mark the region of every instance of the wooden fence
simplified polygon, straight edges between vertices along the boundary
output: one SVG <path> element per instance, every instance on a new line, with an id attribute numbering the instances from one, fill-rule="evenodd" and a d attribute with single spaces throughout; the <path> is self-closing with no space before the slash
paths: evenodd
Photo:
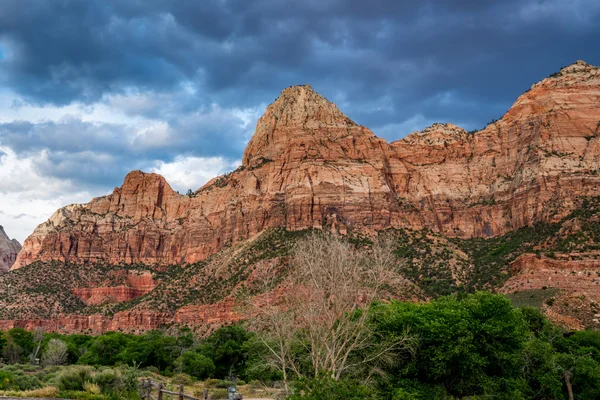
<path id="1" fill-rule="evenodd" d="M 204 398 L 200 399 L 184 393 L 184 385 L 179 385 L 179 391 L 177 392 L 166 390 L 163 384 L 156 382 L 149 378 L 141 381 L 141 396 L 142 400 L 163 400 L 163 395 L 165 394 L 174 396 L 179 400 L 208 400 L 208 390 L 204 390 Z M 155 389 L 157 392 L 157 396 L 152 395 Z"/>

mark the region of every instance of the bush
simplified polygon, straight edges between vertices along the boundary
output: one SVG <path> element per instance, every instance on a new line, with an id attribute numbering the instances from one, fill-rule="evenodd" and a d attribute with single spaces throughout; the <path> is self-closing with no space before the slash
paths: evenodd
<path id="1" fill-rule="evenodd" d="M 226 389 L 230 387 L 235 386 L 235 383 L 231 381 L 225 380 L 220 380 L 216 383 L 215 387 L 218 388 L 222 388 Z"/>
<path id="2" fill-rule="evenodd" d="M 105 392 L 114 390 L 115 384 L 118 378 L 116 371 L 113 369 L 105 369 L 96 373 L 93 378 L 93 382 L 101 388 L 103 392 Z"/>
<path id="3" fill-rule="evenodd" d="M 157 367 L 153 366 L 150 366 L 145 368 L 146 371 L 156 374 L 159 374 L 160 372 L 160 371 Z"/>
<path id="4" fill-rule="evenodd" d="M 86 366 L 71 366 L 61 371 L 56 377 L 58 388 L 62 391 L 83 391 L 85 382 L 91 381 L 94 370 L 92 367 Z"/>
<path id="5" fill-rule="evenodd" d="M 48 343 L 47 348 L 42 356 L 42 364 L 45 366 L 52 366 L 63 365 L 67 360 L 68 350 L 67 345 L 64 341 L 57 339 L 51 339 Z"/>
<path id="6" fill-rule="evenodd" d="M 210 379 L 206 379 L 204 382 L 204 386 L 208 388 L 216 388 L 218 383 L 221 381 L 219 379 L 211 378 Z"/>
<path id="7" fill-rule="evenodd" d="M 114 388 L 116 393 L 120 394 L 122 396 L 131 396 L 135 397 L 139 392 L 139 380 L 140 374 L 138 370 L 134 368 L 122 368 L 118 370 Z"/>
<path id="8" fill-rule="evenodd" d="M 101 390 L 102 391 L 99 385 L 95 383 L 87 382 L 85 382 L 83 386 L 84 390 L 88 393 L 93 394 L 101 394 Z"/>
<path id="9" fill-rule="evenodd" d="M 45 387 L 45 388 L 23 391 L 10 391 L 4 392 L 4 395 L 9 396 L 19 397 L 36 398 L 57 398 L 59 395 L 59 390 L 55 387 Z"/>
<path id="10" fill-rule="evenodd" d="M 294 394 L 288 397 L 289 400 L 296 400 L 300 399 L 313 400 L 362 400 L 377 399 L 376 392 L 372 389 L 355 380 L 345 379 L 336 381 L 328 377 L 323 377 L 311 379 L 301 379 L 295 382 L 294 387 Z"/>
<path id="11" fill-rule="evenodd" d="M 194 379 L 188 375 L 184 373 L 182 373 L 174 376 L 171 380 L 172 383 L 180 385 L 191 385 L 194 383 Z"/>
<path id="12" fill-rule="evenodd" d="M 209 399 L 213 400 L 228 399 L 228 393 L 227 389 L 215 389 L 210 391 L 209 392 Z"/>
<path id="13" fill-rule="evenodd" d="M 14 383 L 14 376 L 11 372 L 7 371 L 0 371 L 0 390 L 6 390 L 12 388 L 12 387 Z"/>
<path id="14" fill-rule="evenodd" d="M 37 376 L 33 375 L 19 374 L 14 375 L 14 385 L 16 389 L 23 390 L 31 390 L 41 388 L 42 385 L 40 380 Z"/>

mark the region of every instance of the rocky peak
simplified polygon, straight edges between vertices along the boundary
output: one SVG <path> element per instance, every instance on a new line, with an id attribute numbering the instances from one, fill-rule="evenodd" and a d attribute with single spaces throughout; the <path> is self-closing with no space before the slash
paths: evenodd
<path id="1" fill-rule="evenodd" d="M 169 186 L 170 190 L 170 186 L 166 180 L 162 175 L 154 173 L 146 173 L 139 170 L 135 170 L 128 173 L 124 179 L 123 185 L 121 186 L 121 190 L 136 190 L 142 188 L 157 186 Z"/>
<path id="2" fill-rule="evenodd" d="M 289 86 L 283 90 L 278 98 L 266 109 L 265 113 L 258 121 L 254 135 L 246 149 L 243 159 L 243 165 L 248 165 L 258 160 L 265 159 L 273 160 L 284 151 L 293 137 L 292 131 L 298 132 L 302 131 L 304 135 L 323 135 L 327 131 L 326 139 L 332 140 L 345 131 L 347 127 L 354 127 L 359 126 L 339 110 L 337 106 L 313 90 L 310 85 Z"/>
<path id="3" fill-rule="evenodd" d="M 0 227 L 0 240 L 9 240 L 9 238 L 4 229 L 1 225 Z"/>
<path id="4" fill-rule="evenodd" d="M 577 60 L 575 63 L 562 67 L 559 71 L 552 74 L 548 77 L 533 85 L 532 88 L 539 87 L 557 88 L 583 84 L 597 84 L 596 80 L 600 77 L 600 68 L 589 64 L 581 60 Z"/>
<path id="5" fill-rule="evenodd" d="M 465 139 L 467 133 L 466 130 L 456 125 L 448 123 L 433 123 L 431 126 L 427 127 L 421 131 L 413 132 L 403 139 L 404 142 L 413 144 L 417 143 L 436 144 L 441 144 Z"/>
<path id="6" fill-rule="evenodd" d="M 103 213 L 107 211 L 114 212 L 121 216 L 126 216 L 133 217 L 137 220 L 150 216 L 154 218 L 162 218 L 167 210 L 169 204 L 175 199 L 181 197 L 178 193 L 174 191 L 163 176 L 155 173 L 147 173 L 137 170 L 127 174 L 121 187 L 115 189 L 111 195 L 96 199 L 87 206 L 92 212 Z"/>
<path id="7" fill-rule="evenodd" d="M 2 226 L 0 226 L 0 273 L 3 273 L 9 270 L 12 265 L 15 261 L 19 251 L 20 251 L 21 247 L 20 243 L 14 239 L 11 240 L 7 234 Z"/>
<path id="8" fill-rule="evenodd" d="M 269 119 L 275 119 L 276 125 L 286 127 L 305 127 L 309 128 L 313 127 L 334 126 L 351 124 L 357 125 L 340 111 L 336 105 L 326 99 L 307 84 L 287 87 L 283 90 L 278 98 L 267 109 L 264 116 Z"/>

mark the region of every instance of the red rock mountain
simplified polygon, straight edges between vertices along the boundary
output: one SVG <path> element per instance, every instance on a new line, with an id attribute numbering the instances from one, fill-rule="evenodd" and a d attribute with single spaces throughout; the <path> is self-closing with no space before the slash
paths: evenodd
<path id="1" fill-rule="evenodd" d="M 401 272 L 406 298 L 430 298 L 458 287 L 495 289 L 511 295 L 543 293 L 542 299 L 552 295 L 561 301 L 541 306 L 553 320 L 573 328 L 600 327 L 600 218 L 600 150 L 600 69 L 578 61 L 536 84 L 518 98 L 504 116 L 478 132 L 468 132 L 451 124 L 436 124 L 390 144 L 354 122 L 309 86 L 287 87 L 263 115 L 236 171 L 214 179 L 188 197 L 174 192 L 162 176 L 135 171 L 128 174 L 121 187 L 86 204 L 63 207 L 27 238 L 10 273 L 0 276 L 0 330 L 18 326 L 72 332 L 99 332 L 118 329 L 137 332 L 173 323 L 197 326 L 240 319 L 235 310 L 234 292 L 267 272 L 286 264 L 286 243 L 307 228 L 368 233 L 396 227 L 402 257 L 410 267 Z"/>
<path id="2" fill-rule="evenodd" d="M 599 186 L 600 129 L 600 69 L 579 61 L 537 84 L 518 98 L 504 117 L 473 134 L 451 124 L 437 124 L 393 143 L 378 138 L 368 129 L 353 122 L 334 105 L 306 85 L 286 88 L 258 121 L 255 133 L 244 154 L 242 166 L 232 173 L 215 179 L 190 196 L 176 194 L 162 176 L 134 171 L 127 176 L 123 185 L 111 194 L 82 205 L 71 205 L 59 210 L 28 237 L 13 268 L 18 268 L 37 260 L 56 260 L 77 262 L 140 263 L 165 265 L 203 260 L 227 244 L 246 239 L 270 227 L 284 227 L 291 230 L 328 226 L 332 229 L 372 231 L 389 227 L 419 229 L 426 227 L 446 235 L 460 237 L 492 237 L 539 221 L 556 220 L 569 213 L 577 197 L 597 195 Z"/>
<path id="3" fill-rule="evenodd" d="M 0 226 L 0 274 L 1 274 L 9 270 L 14 263 L 21 248 L 20 243 L 15 239 L 11 240 L 5 232 L 2 226 Z"/>

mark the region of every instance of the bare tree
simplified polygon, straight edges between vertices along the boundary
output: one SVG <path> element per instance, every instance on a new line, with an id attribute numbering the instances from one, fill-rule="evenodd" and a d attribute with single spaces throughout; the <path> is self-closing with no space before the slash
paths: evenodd
<path id="1" fill-rule="evenodd" d="M 278 274 L 282 272 L 276 266 L 270 265 L 255 282 L 255 288 L 264 294 L 259 296 L 242 295 L 243 312 L 247 315 L 255 330 L 261 333 L 256 337 L 266 350 L 265 359 L 266 364 L 282 374 L 285 393 L 289 393 L 290 374 L 297 376 L 301 375 L 293 359 L 293 349 L 295 325 L 294 315 L 279 298 L 285 289 L 277 287 L 279 281 Z"/>
<path id="2" fill-rule="evenodd" d="M 267 304 L 254 301 L 253 311 L 264 342 L 268 348 L 271 360 L 282 372 L 287 387 L 288 371 L 298 376 L 306 375 L 293 351 L 293 345 L 303 346 L 310 362 L 310 374 L 316 376 L 327 374 L 337 380 L 345 374 L 365 368 L 375 370 L 380 363 L 401 351 L 410 350 L 413 341 L 408 334 L 391 342 L 383 342 L 377 338 L 370 324 L 372 310 L 369 306 L 380 297 L 390 296 L 382 290 L 385 285 L 399 287 L 404 283 L 392 272 L 397 261 L 394 255 L 392 241 L 384 239 L 378 240 L 368 249 L 358 249 L 352 244 L 338 236 L 316 233 L 300 241 L 295 246 L 287 288 L 278 302 Z M 266 276 L 267 281 L 276 275 L 272 273 Z"/>
<path id="3" fill-rule="evenodd" d="M 37 345 L 35 351 L 30 356 L 30 362 L 35 364 L 39 361 L 38 359 L 39 353 L 43 339 L 44 339 L 44 329 L 40 327 L 38 327 L 33 333 L 33 338 L 37 343 Z"/>
<path id="4" fill-rule="evenodd" d="M 42 357 L 42 364 L 45 366 L 52 366 L 61 365 L 65 363 L 67 359 L 67 346 L 65 342 L 61 340 L 57 339 L 52 339 L 48 342 L 48 346 Z"/>

